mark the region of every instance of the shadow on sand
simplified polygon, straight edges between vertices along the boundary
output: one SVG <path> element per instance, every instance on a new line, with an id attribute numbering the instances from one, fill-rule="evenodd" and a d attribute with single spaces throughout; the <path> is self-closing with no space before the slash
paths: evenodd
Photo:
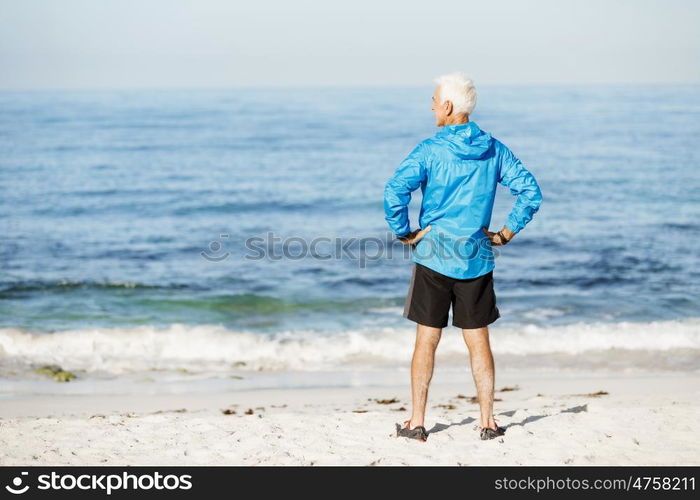
<path id="1" fill-rule="evenodd" d="M 519 422 L 515 422 L 502 426 L 506 429 L 515 426 L 524 426 L 530 423 L 534 422 L 543 418 L 550 417 L 565 413 L 574 413 L 587 412 L 587 405 L 584 404 L 561 410 L 557 413 L 550 415 L 533 415 L 526 418 Z M 449 424 L 437 423 L 428 431 L 428 434 L 438 433 L 447 429 L 453 426 L 461 426 L 470 424 L 476 422 L 476 418 L 468 417 L 459 422 Z M 509 411 L 501 412 L 497 415 L 512 416 L 515 414 L 516 410 Z"/>

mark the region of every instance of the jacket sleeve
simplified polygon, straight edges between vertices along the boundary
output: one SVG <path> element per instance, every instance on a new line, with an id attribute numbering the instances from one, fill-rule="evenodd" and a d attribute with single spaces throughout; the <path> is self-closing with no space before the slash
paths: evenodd
<path id="1" fill-rule="evenodd" d="M 411 199 L 411 193 L 420 187 L 421 183 L 425 181 L 427 177 L 424 159 L 425 159 L 422 142 L 405 158 L 385 185 L 384 198 L 385 219 L 390 229 L 399 237 L 405 236 L 411 232 L 408 214 L 408 206 Z"/>
<path id="2" fill-rule="evenodd" d="M 521 162 L 506 146 L 502 145 L 502 153 L 500 167 L 499 182 L 510 189 L 511 194 L 517 197 L 514 206 L 507 219 L 506 225 L 513 233 L 517 233 L 528 224 L 539 209 L 543 199 L 540 188 L 534 176 L 523 166 Z"/>

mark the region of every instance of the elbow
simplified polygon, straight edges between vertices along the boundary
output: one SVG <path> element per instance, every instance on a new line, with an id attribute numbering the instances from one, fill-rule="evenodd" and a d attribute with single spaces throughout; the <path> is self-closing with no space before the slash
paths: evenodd
<path id="1" fill-rule="evenodd" d="M 533 179 L 533 188 L 529 197 L 529 204 L 533 210 L 533 213 L 538 211 L 542 203 L 543 199 L 542 191 L 538 183 Z"/>
<path id="2" fill-rule="evenodd" d="M 392 180 L 388 180 L 384 187 L 384 198 L 385 204 L 393 202 L 397 199 L 397 192 L 393 183 Z"/>
<path id="3" fill-rule="evenodd" d="M 535 197 L 531 205 L 533 209 L 533 213 L 536 213 L 540 208 L 542 204 L 543 200 L 542 196 L 540 195 L 536 197 Z"/>

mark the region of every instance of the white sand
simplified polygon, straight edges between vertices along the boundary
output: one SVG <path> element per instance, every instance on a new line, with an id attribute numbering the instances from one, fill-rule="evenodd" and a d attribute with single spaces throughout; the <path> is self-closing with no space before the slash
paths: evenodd
<path id="1" fill-rule="evenodd" d="M 12 465 L 287 464 L 516 464 L 537 465 L 541 464 L 700 465 L 700 441 L 695 427 L 700 417 L 700 375 L 673 374 L 560 377 L 556 375 L 499 376 L 497 388 L 518 385 L 520 390 L 496 393 L 495 413 L 499 424 L 508 427 L 505 437 L 483 442 L 478 439 L 478 405 L 455 396 L 475 394 L 467 373 L 463 385 L 435 383 L 431 390 L 427 426 L 432 431 L 426 444 L 394 437 L 394 423 L 408 419 L 407 411 L 395 411 L 401 407 L 409 408 L 409 385 L 370 388 L 266 390 L 202 394 L 110 396 L 40 396 L 0 400 L 0 465 Z M 384 405 L 369 400 L 399 397 L 400 403 Z M 610 394 L 594 397 L 585 394 L 603 390 Z M 222 408 L 235 409 L 236 415 L 223 415 Z M 253 415 L 243 414 L 251 407 Z M 437 405 L 455 405 L 454 409 Z"/>

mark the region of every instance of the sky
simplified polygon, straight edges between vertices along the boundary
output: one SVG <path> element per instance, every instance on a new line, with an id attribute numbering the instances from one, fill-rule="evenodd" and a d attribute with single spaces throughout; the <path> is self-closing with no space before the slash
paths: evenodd
<path id="1" fill-rule="evenodd" d="M 700 83 L 700 1 L 688 0 L 399 0 L 0 0 L 0 89 L 222 88 L 244 86 L 428 86 L 436 75 L 463 70 L 479 83 L 493 84 Z"/>

